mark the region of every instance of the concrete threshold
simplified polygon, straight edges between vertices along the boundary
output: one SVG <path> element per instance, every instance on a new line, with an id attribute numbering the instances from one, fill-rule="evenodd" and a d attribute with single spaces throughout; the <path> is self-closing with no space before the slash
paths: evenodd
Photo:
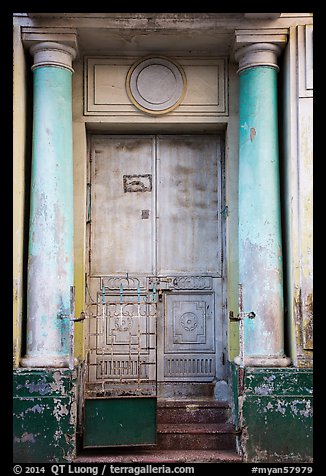
<path id="1" fill-rule="evenodd" d="M 80 453 L 74 461 L 74 463 L 242 463 L 241 456 L 232 451 L 224 450 L 165 450 L 133 450 L 125 451 L 113 450 L 91 452 L 86 450 L 82 453 Z"/>

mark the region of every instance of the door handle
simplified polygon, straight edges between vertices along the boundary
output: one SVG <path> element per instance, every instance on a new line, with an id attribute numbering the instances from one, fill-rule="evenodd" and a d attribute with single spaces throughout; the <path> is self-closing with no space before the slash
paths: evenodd
<path id="1" fill-rule="evenodd" d="M 158 278 L 158 282 L 163 282 L 170 283 L 172 282 L 172 278 L 164 277 L 166 278 Z"/>
<path id="2" fill-rule="evenodd" d="M 158 301 L 161 303 L 163 300 L 163 292 L 160 288 L 158 291 Z"/>

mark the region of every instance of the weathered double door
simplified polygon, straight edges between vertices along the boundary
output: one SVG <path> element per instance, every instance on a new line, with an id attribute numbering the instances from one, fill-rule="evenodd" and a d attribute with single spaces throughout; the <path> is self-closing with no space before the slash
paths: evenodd
<path id="1" fill-rule="evenodd" d="M 222 195 L 221 150 L 220 138 L 216 136 L 149 135 L 125 136 L 93 135 L 91 139 L 89 213 L 89 306 L 92 310 L 88 332 L 87 357 L 88 368 L 87 383 L 89 390 L 107 395 L 151 395 L 158 394 L 165 397 L 191 394 L 194 388 L 224 377 L 223 357 L 224 347 L 222 309 L 222 228 L 221 219 Z"/>

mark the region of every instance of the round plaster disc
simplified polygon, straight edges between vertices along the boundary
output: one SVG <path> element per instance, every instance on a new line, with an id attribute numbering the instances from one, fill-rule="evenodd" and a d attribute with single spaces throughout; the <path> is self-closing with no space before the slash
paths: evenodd
<path id="1" fill-rule="evenodd" d="M 185 74 L 181 66 L 166 58 L 160 57 L 150 57 L 152 58 L 143 59 L 134 64 L 130 69 L 127 75 L 126 87 L 129 98 L 138 109 L 151 114 L 161 114 L 169 112 L 176 108 L 182 100 L 185 94 L 186 80 Z"/>

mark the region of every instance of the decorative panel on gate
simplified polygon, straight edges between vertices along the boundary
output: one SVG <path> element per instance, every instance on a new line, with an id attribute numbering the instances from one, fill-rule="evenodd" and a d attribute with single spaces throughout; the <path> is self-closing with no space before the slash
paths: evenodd
<path id="1" fill-rule="evenodd" d="M 214 306 L 214 292 L 206 293 L 192 292 L 191 294 L 181 293 L 177 293 L 167 294 L 165 302 L 165 327 L 164 348 L 164 374 L 165 378 L 172 377 L 177 377 L 183 380 L 190 380 L 197 379 L 201 380 L 206 377 L 211 377 L 215 375 Z"/>
<path id="2" fill-rule="evenodd" d="M 190 351 L 191 353 L 204 352 L 202 351 L 214 352 L 214 323 L 213 319 L 214 303 L 214 294 L 208 294 L 194 293 L 188 294 L 177 294 L 167 295 L 166 300 L 166 320 L 165 353 Z"/>

